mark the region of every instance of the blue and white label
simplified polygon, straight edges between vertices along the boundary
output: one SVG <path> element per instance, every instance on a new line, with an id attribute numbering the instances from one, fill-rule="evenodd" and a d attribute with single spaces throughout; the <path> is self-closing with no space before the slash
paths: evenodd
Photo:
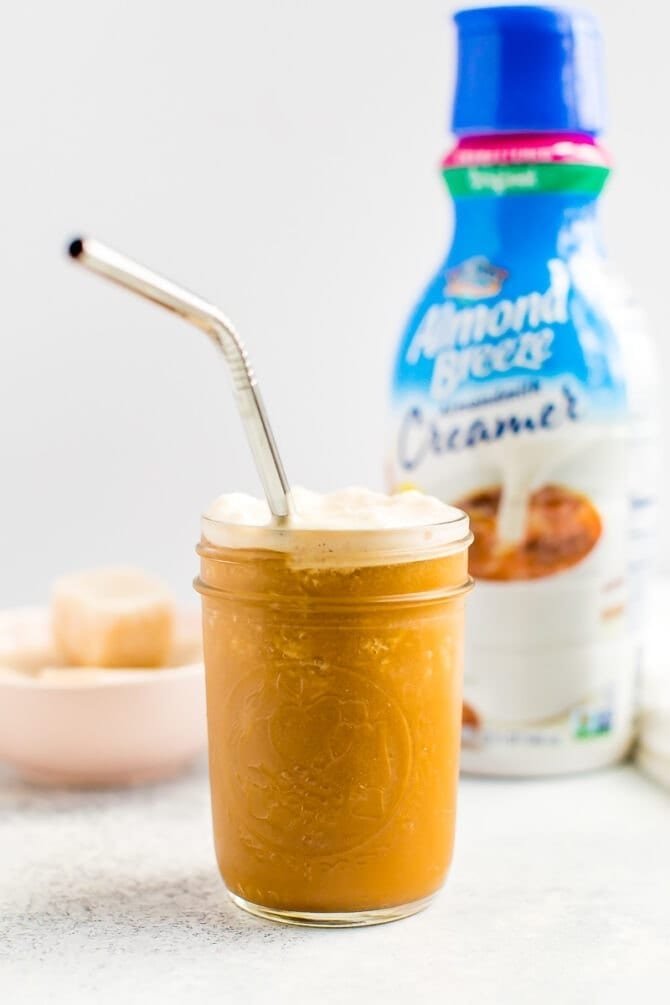
<path id="1" fill-rule="evenodd" d="M 475 537 L 470 566 L 477 583 L 470 603 L 466 650 L 463 764 L 472 771 L 529 773 L 595 766 L 620 757 L 632 740 L 635 650 L 630 601 L 631 569 L 637 565 L 632 499 L 654 495 L 637 463 L 640 430 L 649 426 L 643 403 L 654 378 L 649 367 L 640 365 L 631 346 L 642 338 L 616 281 L 610 277 L 599 246 L 592 194 L 545 192 L 535 194 L 457 199 L 457 227 L 452 249 L 412 315 L 398 347 L 392 381 L 393 426 L 388 459 L 390 488 L 417 487 L 467 510 Z"/>

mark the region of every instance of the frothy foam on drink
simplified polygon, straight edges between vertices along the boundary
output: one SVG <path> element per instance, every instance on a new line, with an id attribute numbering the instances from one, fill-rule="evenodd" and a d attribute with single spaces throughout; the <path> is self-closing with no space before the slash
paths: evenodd
<path id="1" fill-rule="evenodd" d="M 203 536 L 209 543 L 223 547 L 248 547 L 311 554 L 311 561 L 320 554 L 322 561 L 338 553 L 366 554 L 369 560 L 378 551 L 379 560 L 394 556 L 396 560 L 408 560 L 414 548 L 422 553 L 457 544 L 462 547 L 469 535 L 469 521 L 463 511 L 413 489 L 389 496 L 356 486 L 323 494 L 295 486 L 291 492 L 294 511 L 280 526 L 273 520 L 266 501 L 241 493 L 226 494 L 215 500 L 203 516 Z"/>

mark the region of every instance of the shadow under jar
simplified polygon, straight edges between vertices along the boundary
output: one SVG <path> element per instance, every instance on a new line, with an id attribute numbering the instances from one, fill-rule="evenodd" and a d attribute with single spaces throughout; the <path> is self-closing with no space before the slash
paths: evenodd
<path id="1" fill-rule="evenodd" d="M 257 547 L 259 529 L 204 519 L 200 546 L 201 572 L 195 588 L 202 594 L 212 803 L 215 844 L 220 871 L 233 902 L 254 914 L 288 923 L 335 926 L 372 924 L 401 918 L 422 909 L 443 884 L 452 857 L 461 730 L 464 598 L 471 585 L 467 570 L 467 553 L 471 538 L 466 515 L 459 514 L 444 524 L 397 530 L 302 530 L 262 527 L 263 547 Z"/>

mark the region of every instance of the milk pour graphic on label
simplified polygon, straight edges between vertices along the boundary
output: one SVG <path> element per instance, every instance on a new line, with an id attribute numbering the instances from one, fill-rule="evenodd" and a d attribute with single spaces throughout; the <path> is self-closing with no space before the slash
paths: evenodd
<path id="1" fill-rule="evenodd" d="M 538 7 L 467 10 L 455 16 L 459 32 L 459 69 L 452 126 L 459 142 L 444 161 L 444 177 L 455 204 L 455 229 L 451 249 L 410 318 L 397 350 L 392 387 L 392 425 L 387 464 L 389 487 L 417 487 L 467 510 L 475 537 L 469 565 L 478 585 L 471 599 L 466 647 L 463 767 L 485 773 L 536 774 L 587 769 L 615 761 L 627 752 L 633 737 L 635 680 L 640 660 L 639 611 L 649 560 L 654 494 L 653 360 L 645 333 L 620 283 L 610 275 L 601 245 L 596 204 L 611 167 L 595 139 L 601 128 L 600 42 L 591 15 Z M 519 51 L 536 51 L 540 62 L 517 59 Z M 497 51 L 501 59 L 482 64 L 483 51 Z"/>

